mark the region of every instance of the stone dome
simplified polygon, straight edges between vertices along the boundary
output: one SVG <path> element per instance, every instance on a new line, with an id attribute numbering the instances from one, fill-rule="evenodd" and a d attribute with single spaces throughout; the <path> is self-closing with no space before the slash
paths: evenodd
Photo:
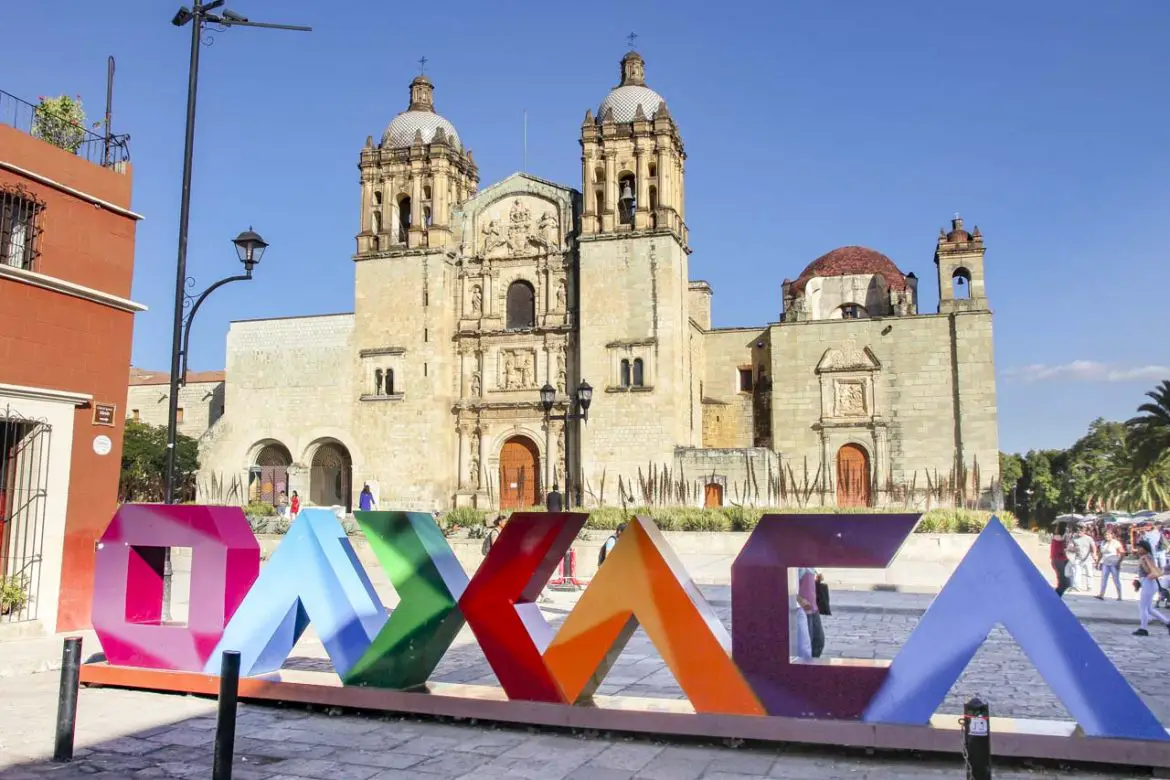
<path id="1" fill-rule="evenodd" d="M 456 149 L 461 148 L 461 142 L 453 124 L 442 116 L 432 111 L 408 110 L 397 115 L 388 125 L 383 135 L 382 144 L 390 148 L 408 148 L 413 144 L 416 132 L 421 132 L 424 143 L 431 144 L 438 129 L 442 128 L 448 139 Z"/>
<path id="2" fill-rule="evenodd" d="M 434 111 L 434 84 L 424 75 L 419 75 L 410 83 L 410 101 L 407 110 L 394 117 L 387 127 L 382 138 L 382 146 L 394 149 L 408 148 L 413 145 L 417 133 L 421 133 L 423 144 L 429 144 L 433 142 L 437 133 L 441 129 L 455 149 L 461 149 L 461 141 L 452 123 Z"/>
<path id="3" fill-rule="evenodd" d="M 792 291 L 802 292 L 809 281 L 814 278 L 853 275 L 877 275 L 882 277 L 890 290 L 906 290 L 906 277 L 888 257 L 881 253 L 869 248 L 858 246 L 846 246 L 834 250 L 818 258 L 808 265 L 792 285 Z"/>
<path id="4" fill-rule="evenodd" d="M 604 119 L 607 110 L 612 109 L 615 122 L 633 122 L 638 104 L 642 105 L 644 115 L 646 119 L 653 119 L 655 113 L 663 102 L 663 98 L 653 90 L 645 86 L 635 85 L 625 85 L 614 88 L 600 104 L 597 115 L 599 120 Z"/>

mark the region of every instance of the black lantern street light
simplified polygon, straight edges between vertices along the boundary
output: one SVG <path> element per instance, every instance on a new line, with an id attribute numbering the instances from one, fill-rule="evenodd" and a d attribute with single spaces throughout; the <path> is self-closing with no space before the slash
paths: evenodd
<path id="1" fill-rule="evenodd" d="M 570 482 L 570 421 L 580 420 L 587 424 L 593 389 L 587 382 L 582 381 L 578 386 L 574 395 L 570 396 L 568 409 L 562 414 L 554 416 L 551 412 L 556 400 L 556 389 L 549 384 L 544 385 L 540 391 L 540 400 L 545 413 L 546 424 L 553 419 L 562 420 L 564 424 L 564 467 L 565 485 L 563 507 L 566 510 L 570 508 L 572 492 Z M 554 484 L 548 499 L 550 511 L 556 511 L 552 503 L 561 499 L 557 493 L 558 487 L 554 480 Z"/>
<path id="2" fill-rule="evenodd" d="M 196 1 L 192 7 L 180 6 L 171 23 L 179 28 L 191 22 L 192 28 L 179 227 L 168 420 L 167 465 L 164 477 L 164 499 L 167 504 L 174 503 L 174 468 L 178 390 L 185 379 L 186 331 L 199 303 L 215 288 L 230 281 L 250 277 L 252 268 L 259 260 L 266 245 L 260 237 L 250 231 L 241 234 L 235 242 L 247 272 L 246 276 L 223 280 L 204 292 L 193 307 L 184 328 L 183 311 L 189 300 L 185 290 L 189 284 L 186 265 L 199 59 L 206 25 L 228 28 L 238 26 L 300 31 L 312 31 L 309 27 L 253 22 L 241 15 L 226 9 L 213 13 L 225 4 L 225 0 Z M 165 570 L 169 573 L 169 553 Z M 169 585 L 169 574 L 164 581 Z"/>

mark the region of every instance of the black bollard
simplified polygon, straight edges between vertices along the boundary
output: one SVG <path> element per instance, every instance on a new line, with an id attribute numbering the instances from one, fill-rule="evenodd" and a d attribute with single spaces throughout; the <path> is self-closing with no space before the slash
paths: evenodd
<path id="1" fill-rule="evenodd" d="M 964 706 L 964 714 L 960 721 L 963 733 L 963 753 L 966 766 L 967 780 L 992 780 L 991 763 L 989 705 L 976 697 L 968 701 Z"/>
<path id="2" fill-rule="evenodd" d="M 236 651 L 225 651 L 222 656 L 217 720 L 213 764 L 213 780 L 231 780 L 234 757 L 235 732 L 238 703 L 238 689 L 240 666 L 240 653 Z"/>
<path id="3" fill-rule="evenodd" d="M 64 642 L 63 656 L 60 680 L 55 747 L 53 760 L 57 762 L 68 762 L 73 759 L 82 647 L 82 637 L 67 637 Z"/>

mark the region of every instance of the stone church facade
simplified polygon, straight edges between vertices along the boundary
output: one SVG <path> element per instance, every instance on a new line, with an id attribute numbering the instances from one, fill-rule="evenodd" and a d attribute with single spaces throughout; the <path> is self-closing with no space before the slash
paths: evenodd
<path id="1" fill-rule="evenodd" d="M 758 328 L 713 328 L 710 285 L 690 279 L 683 140 L 664 99 L 646 85 L 644 60 L 632 51 L 621 60 L 621 81 L 582 122 L 579 190 L 520 173 L 480 190 L 475 159 L 451 123 L 435 111 L 433 84 L 423 75 L 412 81 L 408 109 L 394 118 L 377 144 L 371 137 L 360 154 L 360 230 L 356 238 L 354 313 L 233 322 L 228 335 L 224 414 L 201 437 L 201 491 L 207 500 L 270 500 L 295 489 L 306 503 L 353 508 L 362 485 L 369 484 L 383 506 L 432 510 L 461 505 L 512 508 L 534 505 L 552 486 L 565 487 L 584 505 L 627 503 L 887 506 L 998 502 L 998 454 L 992 320 L 985 289 L 983 237 L 956 218 L 935 246 L 941 304 L 937 313 L 918 312 L 917 279 L 874 250 L 844 246 L 812 262 L 796 279 L 784 282 L 781 320 Z M 583 382 L 594 390 L 587 420 L 565 419 Z M 551 411 L 540 400 L 545 385 L 556 390 Z"/>

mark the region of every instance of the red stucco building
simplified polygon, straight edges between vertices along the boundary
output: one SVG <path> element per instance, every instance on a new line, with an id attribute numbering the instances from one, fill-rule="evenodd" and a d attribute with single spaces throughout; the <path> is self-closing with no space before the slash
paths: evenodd
<path id="1" fill-rule="evenodd" d="M 146 308 L 130 300 L 137 215 L 130 210 L 132 177 L 125 142 L 109 147 L 104 138 L 80 130 L 65 148 L 41 139 L 31 105 L 0 91 L 4 125 L 0 125 L 0 577 L 23 586 L 28 601 L 0 605 L 0 631 L 6 623 L 39 621 L 46 631 L 71 630 L 89 625 L 95 543 L 116 508 L 134 314 Z"/>

